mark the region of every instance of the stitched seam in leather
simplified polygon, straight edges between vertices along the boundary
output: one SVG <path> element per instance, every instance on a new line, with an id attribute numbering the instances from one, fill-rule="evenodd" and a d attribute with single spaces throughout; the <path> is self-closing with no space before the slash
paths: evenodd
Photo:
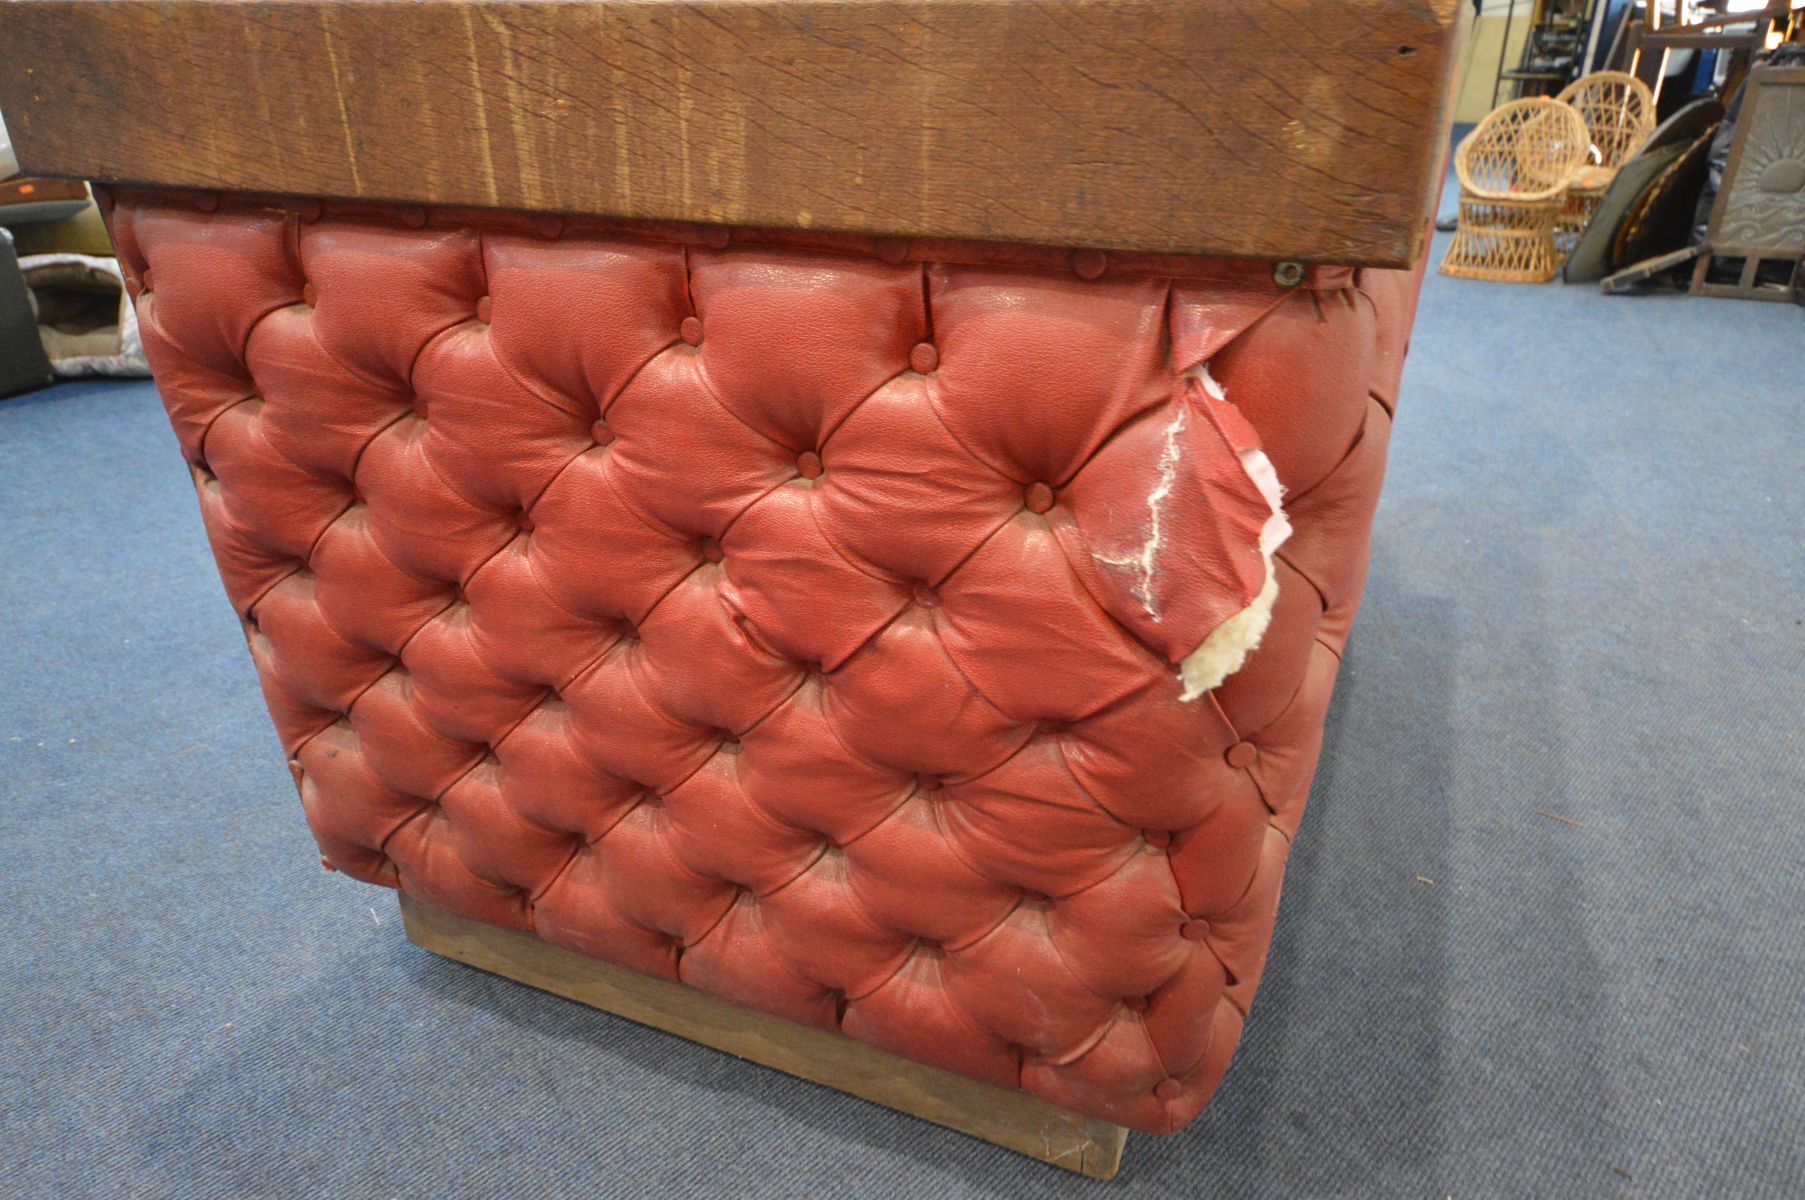
<path id="1" fill-rule="evenodd" d="M 554 588 L 544 580 L 536 557 L 529 549 L 522 557 L 525 568 L 539 588 L 546 601 L 559 612 L 576 622 L 591 625 L 603 620 L 626 619 L 627 615 L 623 613 L 620 618 L 605 616 L 599 618 L 593 614 L 579 613 L 573 610 L 558 597 Z M 595 664 L 596 658 L 591 658 L 566 676 L 566 684 L 556 690 L 563 691 L 568 684 L 574 681 Z M 671 586 L 676 587 L 689 576 L 687 572 Z M 637 514 L 632 514 L 638 520 Z"/>
<path id="2" fill-rule="evenodd" d="M 1018 895 L 1010 905 L 996 920 L 973 935 L 956 943 L 948 943 L 948 950 L 970 951 L 992 936 L 1009 923 L 1010 918 L 1028 903 L 1027 897 Z M 938 815 L 934 818 L 938 821 Z"/>
<path id="3" fill-rule="evenodd" d="M 1348 446 L 1334 465 L 1320 478 L 1305 488 L 1286 497 L 1286 510 L 1294 515 L 1298 515 L 1309 498 L 1325 485 L 1338 478 L 1343 469 L 1361 447 L 1367 437 L 1367 424 L 1364 418 Z M 1389 422 L 1390 414 L 1369 390 L 1366 398 L 1384 412 Z M 1307 519 L 1307 513 L 1303 513 L 1303 519 Z"/>
<path id="4" fill-rule="evenodd" d="M 1057 737 L 1053 738 L 1060 763 L 1066 775 L 1081 796 L 1132 835 L 1139 835 L 1142 826 L 1128 822 L 1113 812 L 1096 797 L 1072 768 L 1066 756 L 1063 742 Z"/>
<path id="5" fill-rule="evenodd" d="M 820 985 L 800 974 L 777 954 L 773 952 L 767 959 L 775 965 L 797 983 L 809 988 L 820 989 Z M 695 986 L 682 979 L 682 963 L 687 956 L 679 955 L 676 973 L 677 980 L 689 986 Z M 710 929 L 710 931 L 729 915 L 732 910 L 732 905 Z M 836 1012 L 835 1020 L 830 1023 L 832 1028 L 838 1028 L 840 1023 Z"/>
<path id="6" fill-rule="evenodd" d="M 882 583 L 900 586 L 910 582 L 899 576 L 893 575 L 877 564 L 865 564 L 838 544 L 833 537 L 817 520 L 816 528 L 825 542 L 848 567 L 867 577 Z M 1011 511 L 951 567 L 937 578 L 922 581 L 934 587 L 940 586 L 961 568 L 999 532 L 1014 519 L 1016 512 Z M 882 627 L 886 627 L 910 605 L 905 601 L 903 607 Z M 854 653 L 870 642 L 868 638 L 854 649 Z M 882 632 L 881 628 L 871 634 L 871 638 Z"/>
<path id="7" fill-rule="evenodd" d="M 529 901 L 536 907 L 544 896 L 548 894 L 560 882 L 583 851 L 593 844 L 586 840 L 572 849 L 563 862 L 539 889 L 529 895 Z M 609 832 L 628 814 L 624 811 L 619 818 L 609 826 Z"/>
<path id="8" fill-rule="evenodd" d="M 666 714 L 661 707 L 652 702 L 637 678 L 632 663 L 623 665 L 620 676 L 635 690 L 643 710 L 651 712 L 665 727 L 678 733 L 693 737 L 701 731 L 697 727 L 678 722 Z M 679 788 L 701 770 L 714 755 L 712 750 L 680 777 L 661 789 L 646 786 L 646 790 L 660 797 L 668 795 Z M 605 654 L 591 664 L 592 668 L 598 668 Z M 573 680 L 573 687 L 580 681 L 580 676 Z M 624 780 L 633 783 L 642 782 L 637 780 Z"/>
<path id="9" fill-rule="evenodd" d="M 1269 814 L 1276 815 L 1277 809 L 1269 798 L 1266 789 L 1255 772 L 1250 769 L 1246 773 L 1249 781 L 1255 789 L 1261 803 L 1267 810 Z M 1295 701 L 1297 693 L 1295 691 L 1292 698 L 1281 712 L 1281 716 Z M 1302 688 L 1303 680 L 1299 681 L 1299 692 Z"/>
<path id="10" fill-rule="evenodd" d="M 525 393 L 554 411 L 579 420 L 587 420 L 587 409 L 579 399 L 548 385 L 542 386 L 525 376 L 504 356 L 491 335 L 487 335 L 489 359 L 508 380 Z M 635 379 L 646 364 L 675 343 L 667 342 L 655 349 L 626 379 L 615 391 L 616 398 Z M 600 418 L 614 397 L 604 398 L 597 397 L 597 417 Z"/>
<path id="11" fill-rule="evenodd" d="M 230 412 L 244 404 L 261 398 L 259 393 L 254 387 L 252 391 L 220 408 L 207 418 L 196 440 L 196 447 L 202 461 L 208 463 L 207 474 L 216 481 L 218 477 L 212 470 L 211 461 L 206 448 L 206 442 L 213 429 L 220 419 Z"/>
<path id="12" fill-rule="evenodd" d="M 614 391 L 613 395 L 605 398 L 598 397 L 598 417 L 605 421 L 609 412 L 630 387 L 638 380 L 640 376 L 654 361 L 680 344 L 679 340 L 674 338 L 659 345 L 640 361 Z"/>
<path id="13" fill-rule="evenodd" d="M 328 532 L 356 507 L 357 502 L 354 500 L 349 503 L 334 516 L 325 522 L 317 533 L 312 537 L 306 552 L 296 567 L 278 579 L 260 592 L 256 600 L 247 606 L 247 612 L 284 581 L 304 571 L 310 570 L 312 560 L 318 549 L 320 543 Z M 356 463 L 360 462 L 364 451 L 375 438 L 402 420 L 407 415 L 403 413 L 395 418 L 390 424 L 383 427 L 360 448 L 353 465 L 352 472 L 352 481 L 355 485 L 355 477 Z M 319 478 L 312 471 L 300 464 L 290 459 L 288 461 L 302 471 L 312 477 Z M 379 545 L 375 547 L 390 564 L 394 565 L 392 561 Z M 281 454 L 272 446 L 272 451 Z M 403 573 L 412 576 L 410 572 Z"/>
<path id="14" fill-rule="evenodd" d="M 300 219 L 294 204 L 308 200 L 325 204 L 324 220 L 378 227 L 387 233 L 404 235 L 418 230 L 401 229 L 372 212 L 376 202 L 354 201 L 355 209 L 346 213 L 341 197 L 243 192 L 220 194 L 207 189 L 146 185 L 117 185 L 113 187 L 117 210 L 150 207 L 161 201 L 183 204 L 185 196 L 211 193 L 219 202 L 213 218 L 229 220 L 252 211 L 282 211 L 287 218 Z M 1127 251 L 1110 254 L 1110 274 L 1139 279 L 1168 277 L 1185 283 L 1271 285 L 1271 258 L 1243 259 Z M 1039 259 L 1024 261 L 1017 252 L 1046 248 L 959 238 L 913 238 L 903 264 L 941 265 L 1048 273 L 1053 265 Z M 556 240 L 570 243 L 631 241 L 675 248 L 699 248 L 693 226 L 674 231 L 670 220 L 567 215 L 565 228 Z M 864 261 L 879 259 L 875 250 L 854 240 L 828 244 L 806 231 L 749 225 L 730 226 L 736 248 Z M 444 232 L 466 231 L 509 237 L 528 236 L 502 212 L 492 214 L 465 205 L 388 205 L 411 208 L 427 216 L 427 229 Z M 1356 272 L 1325 281 L 1322 267 L 1309 267 L 1304 281 L 1288 291 L 1340 292 L 1357 287 Z M 769 128 L 752 119 L 748 124 L 768 132 Z"/>
<path id="15" fill-rule="evenodd" d="M 615 493 L 623 505 L 655 533 L 668 534 L 680 541 L 696 536 L 696 531 L 679 529 L 669 525 L 656 515 L 645 512 L 619 487 L 614 487 Z M 740 506 L 727 520 L 720 530 L 704 530 L 705 535 L 723 538 L 747 511 L 777 489 L 787 485 L 796 476 L 792 475 L 767 486 Z M 697 378 L 702 382 L 704 389 L 727 416 L 769 445 L 786 450 L 782 445 L 752 427 L 731 412 L 708 387 L 703 372 L 697 371 Z M 605 482 L 613 486 L 613 478 L 605 478 Z"/>
<path id="16" fill-rule="evenodd" d="M 599 478 L 602 486 L 607 488 L 624 511 L 653 534 L 659 536 L 668 536 L 678 533 L 659 523 L 654 525 L 651 518 L 641 512 L 627 501 L 625 495 L 609 474 L 601 474 Z M 633 625 L 642 625 L 669 596 L 704 564 L 697 562 L 670 583 L 637 614 L 622 613 Z M 584 620 L 594 619 L 571 611 L 560 603 L 559 607 L 574 617 Z"/>
<path id="17" fill-rule="evenodd" d="M 386 860 L 393 861 L 387 853 L 387 846 L 400 831 L 422 816 L 430 813 L 433 808 L 437 807 L 436 801 L 427 798 L 388 832 L 374 848 L 377 854 Z M 399 876 L 399 864 L 397 864 L 397 876 Z"/>
<path id="18" fill-rule="evenodd" d="M 831 850 L 831 846 L 823 842 L 815 851 L 805 864 L 762 893 L 757 893 L 760 900 L 769 900 L 774 898 L 811 872 Z"/>
<path id="19" fill-rule="evenodd" d="M 762 442 L 783 452 L 783 456 L 793 456 L 799 448 L 791 447 L 760 430 L 738 414 L 723 399 L 710 378 L 704 355 L 698 352 L 696 356 L 696 377 L 703 391 L 720 411 L 734 422 L 748 431 Z"/>
<path id="20" fill-rule="evenodd" d="M 807 506 L 811 523 L 825 545 L 836 554 L 849 569 L 867 578 L 892 587 L 900 587 L 904 581 L 884 574 L 877 574 L 854 561 L 840 548 L 820 525 L 811 503 Z M 898 598 L 894 611 L 862 640 L 831 663 L 823 662 L 824 673 L 837 669 L 863 649 L 909 611 L 911 604 L 909 600 Z M 747 622 L 758 628 L 758 622 L 748 615 Z M 760 630 L 768 640 L 769 631 Z M 759 499 L 771 494 L 767 491 Z"/>
<path id="21" fill-rule="evenodd" d="M 522 503 L 522 511 L 529 512 L 545 495 L 556 482 L 577 462 L 597 447 L 593 445 L 580 450 L 559 467 L 533 495 Z"/>
<path id="22" fill-rule="evenodd" d="M 930 276 L 930 264 L 924 260 L 919 267 L 920 290 L 925 338 L 929 343 L 934 343 L 935 328 L 933 318 L 932 291 L 932 282 Z"/>
<path id="23" fill-rule="evenodd" d="M 400 377 L 399 382 L 383 380 L 342 358 L 320 337 L 314 323 L 309 320 L 309 332 L 323 356 L 358 382 L 390 396 L 395 396 L 400 389 L 413 393 L 412 375 L 419 358 L 430 344 L 448 331 L 473 319 L 468 316 L 457 316 L 425 338 L 417 349 L 405 372 Z M 305 306 L 290 301 L 289 307 Z M 396 401 L 405 407 L 405 401 Z"/>
<path id="24" fill-rule="evenodd" d="M 1330 605 L 1325 592 L 1315 581 L 1295 563 L 1285 549 L 1281 548 L 1273 553 L 1273 559 L 1282 564 L 1310 586 L 1318 597 L 1319 607 L 1326 613 Z"/>
<path id="25" fill-rule="evenodd" d="M 904 807 L 921 794 L 919 786 L 912 789 L 903 787 L 901 798 L 881 815 L 840 843 L 843 849 L 849 849 L 901 812 Z"/>
<path id="26" fill-rule="evenodd" d="M 434 461 L 434 456 L 423 449 L 418 457 L 425 469 L 429 470 L 442 486 L 445 492 L 469 508 L 505 519 L 507 509 L 498 510 L 490 501 L 470 496 L 451 484 L 438 463 Z M 466 584 L 502 549 L 513 540 L 517 533 L 504 538 L 464 579 L 456 582 Z M 396 423 L 405 418 L 408 414 L 404 412 Z M 382 431 L 393 427 L 393 423 Z M 371 438 L 371 444 L 377 439 Z"/>

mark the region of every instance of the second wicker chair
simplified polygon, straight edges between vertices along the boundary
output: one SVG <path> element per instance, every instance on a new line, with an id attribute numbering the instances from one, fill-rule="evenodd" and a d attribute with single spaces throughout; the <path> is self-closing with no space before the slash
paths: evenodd
<path id="1" fill-rule="evenodd" d="M 1585 124 L 1590 142 L 1587 163 L 1581 168 L 1569 188 L 1566 202 L 1557 221 L 1557 236 L 1580 234 L 1592 217 L 1604 193 L 1620 167 L 1637 152 L 1655 128 L 1655 100 L 1649 88 L 1639 78 L 1623 72 L 1599 71 L 1579 78 L 1562 90 L 1556 98 L 1574 107 Z"/>
<path id="2" fill-rule="evenodd" d="M 1567 103 L 1542 96 L 1509 102 L 1486 116 L 1455 150 L 1455 165 L 1461 188 L 1457 230 L 1439 270 L 1446 275 L 1507 282 L 1544 282 L 1554 277 L 1560 262 L 1553 235 L 1570 184 L 1586 161 L 1591 141 L 1579 113 Z"/>

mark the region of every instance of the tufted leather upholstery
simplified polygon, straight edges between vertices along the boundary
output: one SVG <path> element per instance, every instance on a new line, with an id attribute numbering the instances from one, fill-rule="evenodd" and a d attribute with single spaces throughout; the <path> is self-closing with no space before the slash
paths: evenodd
<path id="1" fill-rule="evenodd" d="M 1294 289 L 1274 284 L 1272 266 L 861 239 L 128 191 L 111 212 L 150 356 L 314 833 L 330 866 L 437 904 L 1142 1130 L 1169 1132 L 1196 1115 L 1225 1069 L 1262 968 L 1286 855 L 1313 772 L 1338 656 L 1357 605 L 1417 276 L 1316 268 Z M 1279 592 L 1270 630 L 1244 668 L 1195 702 L 1181 702 L 1173 665 L 1260 589 L 1259 498 L 1234 463 L 1256 434 L 1285 485 L 1293 535 L 1274 560 Z M 1149 497 L 1163 485 L 1165 535 L 1143 571 Z M 1201 362 L 1229 400 L 1214 402 L 1181 373 Z"/>

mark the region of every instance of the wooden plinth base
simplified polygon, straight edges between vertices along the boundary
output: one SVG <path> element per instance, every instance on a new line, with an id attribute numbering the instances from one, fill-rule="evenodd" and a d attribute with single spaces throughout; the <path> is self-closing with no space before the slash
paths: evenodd
<path id="1" fill-rule="evenodd" d="M 1004 1089 L 901 1058 L 831 1031 L 805 1026 L 737 1006 L 685 986 L 606 964 L 523 934 L 456 916 L 403 895 L 399 901 L 408 938 L 426 950 L 943 1126 L 1093 1178 L 1110 1179 L 1116 1174 L 1128 1132 L 1125 1128 L 1064 1110 L 1026 1093 Z"/>

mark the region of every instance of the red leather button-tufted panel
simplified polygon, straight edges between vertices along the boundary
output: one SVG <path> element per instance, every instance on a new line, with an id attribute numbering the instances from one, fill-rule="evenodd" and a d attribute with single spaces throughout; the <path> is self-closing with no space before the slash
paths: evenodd
<path id="1" fill-rule="evenodd" d="M 1261 265 L 896 243 L 448 212 L 123 193 L 111 215 L 153 364 L 316 838 L 332 866 L 442 906 L 1143 1130 L 1168 1132 L 1195 1116 L 1226 1067 L 1261 970 L 1287 852 L 1313 771 L 1339 651 L 1357 603 L 1416 278 L 1320 269 L 1290 290 Z M 1278 595 L 1264 640 L 1242 669 L 1194 701 L 1182 702 L 1177 663 L 1262 591 L 1264 498 L 1242 465 L 1257 442 L 1279 475 L 1293 534 L 1272 559 Z"/>

